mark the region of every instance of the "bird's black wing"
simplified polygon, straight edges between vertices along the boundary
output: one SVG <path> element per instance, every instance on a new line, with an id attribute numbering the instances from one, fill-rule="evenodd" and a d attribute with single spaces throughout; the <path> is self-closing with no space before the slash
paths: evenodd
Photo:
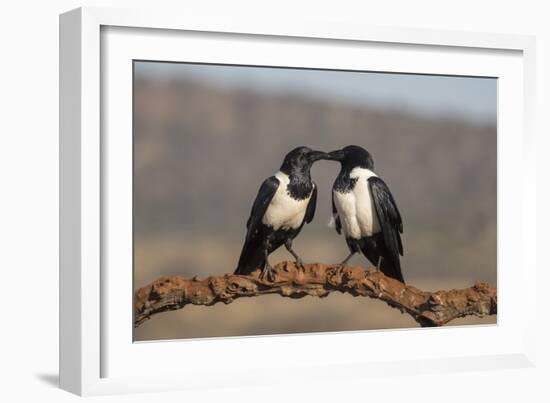
<path id="1" fill-rule="evenodd" d="M 246 239 L 248 240 L 256 233 L 258 225 L 261 221 L 270 203 L 280 184 L 280 181 L 275 176 L 271 176 L 262 183 L 252 207 L 250 216 L 247 222 L 247 232 Z"/>
<path id="2" fill-rule="evenodd" d="M 265 251 L 264 240 L 258 234 L 258 228 L 269 205 L 280 184 L 279 180 L 273 176 L 268 178 L 262 183 L 252 207 L 251 212 L 246 224 L 247 231 L 244 243 L 242 248 L 237 267 L 234 273 L 237 274 L 247 275 L 259 267 L 265 266 Z"/>
<path id="3" fill-rule="evenodd" d="M 313 187 L 312 194 L 308 203 L 304 219 L 305 223 L 309 223 L 313 220 L 316 208 L 317 196 L 317 187 L 315 183 L 313 183 Z"/>
<path id="4" fill-rule="evenodd" d="M 402 279 L 401 268 L 400 269 L 399 255 L 403 255 L 403 248 L 400 235 L 403 231 L 402 219 L 394 199 L 389 189 L 383 180 L 377 177 L 370 177 L 368 181 L 377 216 L 382 230 L 385 247 L 391 261 L 393 267 L 391 272 L 395 272 L 395 277 Z"/>
<path id="5" fill-rule="evenodd" d="M 403 233 L 403 226 L 401 216 L 395 201 L 389 189 L 383 180 L 377 177 L 370 177 L 368 181 L 370 189 L 373 199 L 377 216 L 384 235 L 384 239 L 388 248 L 390 248 L 397 254 L 403 255 L 403 250 L 400 233 Z"/>
<path id="6" fill-rule="evenodd" d="M 340 233 L 341 235 L 341 223 L 340 218 L 337 211 L 334 201 L 334 192 L 332 192 L 332 213 L 335 225 L 335 229 L 339 235 Z"/>

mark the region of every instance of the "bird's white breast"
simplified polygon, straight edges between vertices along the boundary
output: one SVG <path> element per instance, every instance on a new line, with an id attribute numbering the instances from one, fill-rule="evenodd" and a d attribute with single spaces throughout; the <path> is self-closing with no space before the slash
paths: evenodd
<path id="1" fill-rule="evenodd" d="M 282 172 L 278 172 L 274 175 L 280 182 L 279 186 L 268 207 L 262 221 L 264 224 L 269 225 L 276 230 L 281 229 L 296 229 L 302 224 L 311 195 L 303 200 L 297 200 L 292 198 L 287 191 L 287 186 L 289 183 L 289 176 Z"/>
<path id="2" fill-rule="evenodd" d="M 380 228 L 368 182 L 368 179 L 373 176 L 377 176 L 374 172 L 363 168 L 354 168 L 350 174 L 350 178 L 357 179 L 352 190 L 345 193 L 333 191 L 335 207 L 338 213 L 345 236 L 357 239 L 372 235 L 379 232 Z"/>

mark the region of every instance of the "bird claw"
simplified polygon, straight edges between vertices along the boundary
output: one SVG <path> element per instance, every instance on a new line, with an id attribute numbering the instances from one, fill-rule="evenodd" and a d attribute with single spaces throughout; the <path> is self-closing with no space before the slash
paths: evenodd
<path id="1" fill-rule="evenodd" d="M 267 265 L 266 265 L 260 274 L 259 280 L 264 281 L 266 277 L 269 282 L 274 282 L 275 280 L 275 276 L 273 272 L 273 268 L 271 266 Z"/>

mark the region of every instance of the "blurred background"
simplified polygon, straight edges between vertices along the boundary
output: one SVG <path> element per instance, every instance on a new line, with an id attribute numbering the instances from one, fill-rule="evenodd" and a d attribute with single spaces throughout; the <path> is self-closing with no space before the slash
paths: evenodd
<path id="1" fill-rule="evenodd" d="M 162 275 L 198 276 L 219 275 L 232 272 L 236 266 L 250 209 L 262 180 L 278 171 L 285 153 L 299 145 L 329 151 L 352 143 L 365 147 L 373 155 L 377 174 L 389 185 L 403 215 L 405 255 L 401 261 L 406 281 L 420 289 L 431 290 L 467 287 L 482 280 L 496 285 L 496 223 L 497 193 L 496 79 L 482 78 L 357 72 L 134 61 L 134 285 L 136 290 Z M 211 307 L 188 306 L 178 311 L 157 314 L 134 331 L 135 341 L 187 338 L 417 327 L 416 321 L 379 301 L 333 293 L 323 299 L 308 297 L 296 300 L 273 295 L 238 300 L 228 305 L 219 304 Z M 293 245 L 305 262 L 339 263 L 349 253 L 344 238 L 327 226 L 331 210 L 331 186 L 340 168 L 334 161 L 320 161 L 312 168 L 312 177 L 320 189 L 315 220 L 304 228 Z M 481 319 L 470 317 L 454 321 L 454 325 L 496 323 L 496 316 Z M 271 264 L 292 259 L 283 248 L 270 256 Z M 350 263 L 368 267 L 366 259 L 357 254 Z"/>

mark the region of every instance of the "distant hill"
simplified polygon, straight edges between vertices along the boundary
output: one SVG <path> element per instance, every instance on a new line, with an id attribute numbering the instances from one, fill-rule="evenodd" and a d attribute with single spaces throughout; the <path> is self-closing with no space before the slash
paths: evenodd
<path id="1" fill-rule="evenodd" d="M 136 85 L 135 120 L 135 223 L 138 233 L 177 231 L 182 227 L 204 230 L 220 228 L 220 219 L 224 222 L 223 228 L 241 227 L 260 181 L 278 169 L 283 156 L 292 147 L 303 144 L 316 148 L 328 150 L 351 144 L 363 145 L 373 154 L 377 171 L 389 184 L 405 214 L 406 220 L 428 228 L 438 228 L 450 219 L 460 220 L 461 225 L 455 230 L 465 231 L 496 222 L 496 128 L 491 125 L 478 125 L 450 118 L 436 120 L 420 117 L 397 110 L 387 110 L 330 103 L 322 100 L 221 89 L 184 81 L 158 82 L 138 81 Z M 314 174 L 322 192 L 328 192 L 337 170 L 335 163 L 323 162 L 314 168 Z"/>

